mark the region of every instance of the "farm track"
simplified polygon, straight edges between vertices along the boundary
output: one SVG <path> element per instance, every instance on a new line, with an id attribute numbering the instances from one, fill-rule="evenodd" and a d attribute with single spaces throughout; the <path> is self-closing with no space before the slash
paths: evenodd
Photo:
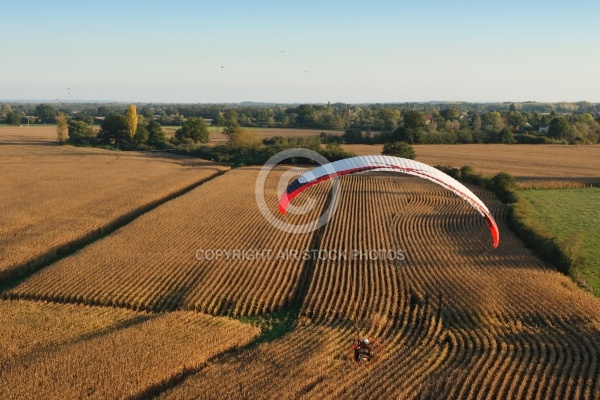
<path id="1" fill-rule="evenodd" d="M 180 398 L 202 394 L 201 398 L 297 398 L 304 395 L 313 398 L 530 398 L 534 399 L 569 398 L 600 399 L 600 301 L 580 290 L 567 277 L 545 268 L 507 229 L 505 207 L 484 190 L 473 188 L 494 214 L 502 232 L 500 247 L 493 251 L 488 229 L 483 219 L 465 203 L 432 184 L 412 178 L 393 178 L 383 175 L 343 177 L 339 213 L 326 225 L 319 249 L 403 249 L 407 258 L 403 261 L 371 260 L 318 260 L 295 328 L 282 339 L 261 345 L 242 354 L 232 354 L 219 357 L 200 372 L 163 394 L 160 398 Z M 367 368 L 356 368 L 349 360 L 350 342 L 356 335 L 356 325 L 361 335 L 375 338 L 384 345 L 381 358 Z"/>

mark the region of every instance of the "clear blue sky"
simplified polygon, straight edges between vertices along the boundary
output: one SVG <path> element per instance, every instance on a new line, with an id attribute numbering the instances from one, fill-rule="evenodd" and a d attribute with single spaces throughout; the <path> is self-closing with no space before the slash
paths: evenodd
<path id="1" fill-rule="evenodd" d="M 5 2 L 1 7 L 0 99 L 47 99 L 179 102 L 228 102 L 251 101 L 280 102 L 395 102 L 442 100 L 473 101 L 600 101 L 600 0 L 551 1 L 382 1 L 283 1 L 114 1 L 41 1 Z"/>

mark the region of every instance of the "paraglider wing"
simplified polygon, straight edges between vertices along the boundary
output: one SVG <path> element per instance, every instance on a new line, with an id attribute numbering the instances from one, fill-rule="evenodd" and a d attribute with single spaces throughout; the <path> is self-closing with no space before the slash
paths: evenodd
<path id="1" fill-rule="evenodd" d="M 455 179 L 428 165 L 413 160 L 390 156 L 372 155 L 374 156 L 361 156 L 349 158 L 323 165 L 305 173 L 292 182 L 281 196 L 279 200 L 279 209 L 282 214 L 286 214 L 286 209 L 293 198 L 311 186 L 335 177 L 369 171 L 388 171 L 408 174 L 429 180 L 451 191 L 466 201 L 480 213 L 486 220 L 492 235 L 494 248 L 497 248 L 499 241 L 499 231 L 496 222 L 486 206 L 475 194 Z"/>

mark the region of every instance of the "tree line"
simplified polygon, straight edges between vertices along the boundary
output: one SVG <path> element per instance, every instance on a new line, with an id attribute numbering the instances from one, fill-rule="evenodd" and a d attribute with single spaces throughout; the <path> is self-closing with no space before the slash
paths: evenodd
<path id="1" fill-rule="evenodd" d="M 81 116 L 70 117 L 61 111 L 56 118 L 58 142 L 81 146 L 98 146 L 111 149 L 126 150 L 172 149 L 181 144 L 188 143 L 208 143 L 208 129 L 203 118 L 191 117 L 183 122 L 182 127 L 175 132 L 175 136 L 168 140 L 163 131 L 161 124 L 154 119 L 150 119 L 138 114 L 136 105 L 131 103 L 125 113 L 112 113 L 102 119 L 99 130 L 94 128 L 89 119 Z"/>
<path id="2" fill-rule="evenodd" d="M 397 141 L 402 141 L 412 144 L 441 144 L 498 143 L 549 144 L 553 143 L 570 144 L 587 144 L 600 143 L 600 116 L 595 116 L 589 113 L 559 114 L 553 112 L 545 114 L 510 111 L 503 112 L 491 111 L 482 113 L 474 112 L 462 112 L 456 109 L 446 109 L 441 112 L 427 115 L 419 111 L 405 110 L 393 119 L 392 124 L 380 132 L 370 134 L 359 128 L 349 128 L 340 136 L 326 135 L 325 141 L 341 141 L 345 143 L 387 143 Z"/>
<path id="3" fill-rule="evenodd" d="M 223 129 L 229 137 L 229 141 L 225 144 L 213 146 L 203 145 L 208 142 L 209 137 L 208 128 L 203 118 L 189 116 L 168 140 L 165 136 L 161 124 L 157 121 L 138 114 L 135 104 L 130 104 L 125 113 L 112 113 L 103 119 L 98 130 L 80 117 L 70 117 L 61 111 L 56 118 L 57 137 L 60 143 L 81 146 L 95 146 L 115 150 L 141 150 L 168 149 L 178 154 L 193 156 L 237 166 L 263 164 L 271 157 L 282 150 L 299 147 L 311 149 L 320 153 L 332 161 L 353 156 L 353 154 L 344 151 L 338 143 L 331 143 L 323 146 L 318 136 L 291 138 L 277 137 L 263 140 L 256 131 L 232 123 Z M 295 160 L 306 163 L 310 160 Z"/>
<path id="4" fill-rule="evenodd" d="M 142 104 L 139 111 L 144 123 L 155 122 L 163 126 L 177 126 L 182 128 L 189 119 L 194 118 L 211 120 L 213 125 L 226 128 L 247 127 L 303 128 L 344 131 L 342 135 L 321 134 L 323 142 L 365 143 L 385 143 L 400 140 L 412 143 L 598 143 L 600 138 L 600 104 L 586 102 L 572 103 L 529 103 L 436 103 L 351 105 L 339 103 L 329 104 L 274 105 L 268 104 L 210 104 L 206 105 Z M 127 105 L 118 103 L 110 104 L 64 104 L 60 106 L 49 104 L 19 104 L 13 108 L 9 103 L 0 105 L 0 121 L 14 125 L 22 123 L 26 115 L 33 115 L 38 123 L 51 123 L 59 112 L 69 115 L 70 119 L 84 122 L 89 125 L 126 112 Z M 155 130 L 157 126 L 153 124 L 149 127 Z"/>

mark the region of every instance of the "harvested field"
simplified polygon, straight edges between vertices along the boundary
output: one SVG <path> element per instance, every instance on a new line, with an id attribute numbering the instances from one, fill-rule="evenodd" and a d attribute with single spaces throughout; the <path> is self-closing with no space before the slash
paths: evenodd
<path id="1" fill-rule="evenodd" d="M 276 311 L 294 302 L 304 289 L 309 277 L 305 274 L 303 258 L 290 257 L 284 260 L 278 257 L 279 251 L 289 254 L 293 251 L 301 252 L 311 247 L 312 234 L 296 234 L 279 231 L 266 221 L 257 208 L 254 192 L 254 183 L 260 168 L 235 169 L 140 217 L 127 226 L 41 271 L 8 292 L 10 297 L 90 304 L 123 306 L 128 308 L 167 311 L 181 308 L 192 309 L 212 314 L 252 315 Z M 308 215 L 291 217 L 287 221 L 303 224 L 316 219 L 327 196 L 328 185 L 320 185 L 305 196 L 322 200 Z M 275 190 L 282 173 L 288 169 L 280 169 L 269 174 L 265 195 L 273 206 L 271 211 L 276 213 L 277 198 Z M 214 252 L 219 251 L 240 251 L 245 253 L 216 256 Z"/>
<path id="2" fill-rule="evenodd" d="M 245 345 L 255 338 L 260 330 L 225 318 L 217 318 L 190 312 L 177 312 L 165 314 L 150 314 L 110 308 L 5 301 L 0 303 L 0 318 L 9 323 L 0 325 L 2 341 L 0 385 L 3 398 L 125 398 L 131 396 L 147 396 L 174 379 L 179 379 L 182 373 L 199 369 L 209 358 L 232 347 Z"/>
<path id="3" fill-rule="evenodd" d="M 343 178 L 340 210 L 326 227 L 320 242 L 320 249 L 403 249 L 407 257 L 403 262 L 367 259 L 318 261 L 315 265 L 311 283 L 294 330 L 282 339 L 261 345 L 247 352 L 223 356 L 176 387 L 164 393 L 161 398 L 188 398 L 202 394 L 203 398 L 333 398 L 599 398 L 600 391 L 600 300 L 581 290 L 567 277 L 543 267 L 506 228 L 504 206 L 487 193 L 475 188 L 497 217 L 502 234 L 499 248 L 494 251 L 484 220 L 463 201 L 428 182 L 416 179 L 369 175 Z M 366 368 L 355 367 L 349 360 L 350 343 L 357 334 L 357 324 L 361 335 L 377 339 L 383 346 L 382 358 Z"/>
<path id="4" fill-rule="evenodd" d="M 471 166 L 476 172 L 491 175 L 501 172 L 508 172 L 514 176 L 526 186 L 536 186 L 542 181 L 549 181 L 557 187 L 561 182 L 566 185 L 570 182 L 600 183 L 600 145 L 571 146 L 565 145 L 513 145 L 491 144 L 470 144 L 468 145 L 415 145 L 414 147 L 418 161 L 433 165 L 447 165 L 459 168 L 466 165 Z M 381 154 L 382 145 L 343 145 L 344 149 L 354 152 L 358 155 Z"/>
<path id="5" fill-rule="evenodd" d="M 56 125 L 33 125 L 29 127 L 25 126 L 21 127 L 0 126 L 0 145 L 5 144 L 22 144 L 25 142 L 34 143 L 45 142 L 49 144 L 56 144 L 57 140 Z M 293 138 L 318 136 L 323 132 L 329 135 L 343 135 L 343 131 L 316 129 L 268 128 L 249 128 L 258 133 L 262 139 L 278 136 Z M 209 135 L 209 142 L 219 144 L 226 142 L 230 139 L 223 132 L 223 128 L 218 128 L 209 125 L 208 129 Z M 162 126 L 163 132 L 167 138 L 173 137 L 175 133 L 180 127 L 178 126 Z M 97 125 L 94 129 L 98 130 Z"/>
<path id="6" fill-rule="evenodd" d="M 0 281 L 10 279 L 23 274 L 56 257 L 57 252 L 67 252 L 78 244 L 100 234 L 121 221 L 140 213 L 166 198 L 196 185 L 220 172 L 226 168 L 207 162 L 194 164 L 200 167 L 190 168 L 190 158 L 131 152 L 123 153 L 90 148 L 78 148 L 35 140 L 29 143 L 18 137 L 9 144 L 1 141 L 11 137 L 10 132 L 18 129 L 2 128 L 0 132 L 0 187 L 0 216 Z"/>
<path id="7" fill-rule="evenodd" d="M 0 145 L 13 144 L 20 144 L 22 145 L 27 143 L 34 144 L 40 144 L 43 142 L 50 144 L 57 145 L 57 138 L 56 125 L 33 125 L 29 127 L 25 126 L 20 127 L 6 126 L 0 126 Z"/>

